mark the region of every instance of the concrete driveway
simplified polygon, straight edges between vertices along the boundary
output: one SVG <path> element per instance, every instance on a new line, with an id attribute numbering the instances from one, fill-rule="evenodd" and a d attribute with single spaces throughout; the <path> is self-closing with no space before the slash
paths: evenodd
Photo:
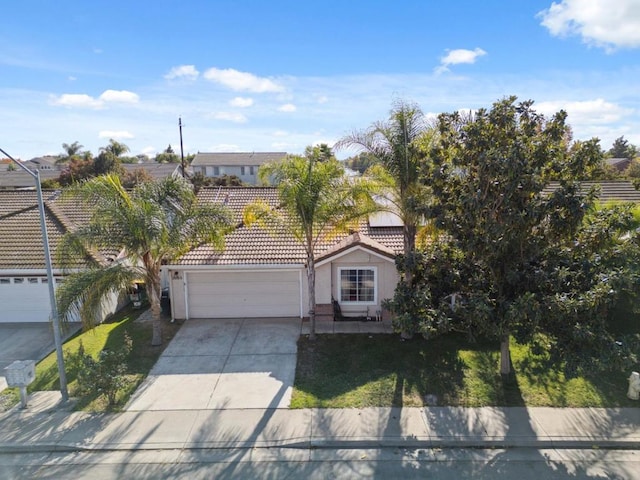
<path id="1" fill-rule="evenodd" d="M 38 361 L 54 350 L 54 345 L 53 334 L 50 323 L 46 322 L 37 322 L 35 323 L 0 323 L 0 392 L 6 388 L 5 371 L 4 369 L 14 361 L 19 360 L 34 360 Z M 67 333 L 73 333 L 80 327 L 74 324 Z"/>
<path id="2" fill-rule="evenodd" d="M 226 409 L 224 408 L 243 409 L 288 408 L 295 374 L 297 343 L 301 330 L 301 320 L 288 318 L 282 319 L 247 318 L 243 319 L 196 319 L 186 321 L 161 356 L 147 378 L 132 397 L 126 409 L 130 411 Z"/>

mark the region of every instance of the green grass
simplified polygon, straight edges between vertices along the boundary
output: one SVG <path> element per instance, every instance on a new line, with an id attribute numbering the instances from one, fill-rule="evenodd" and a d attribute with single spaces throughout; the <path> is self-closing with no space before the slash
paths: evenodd
<path id="1" fill-rule="evenodd" d="M 626 399 L 628 372 L 604 371 L 594 372 L 589 377 L 579 376 L 567 379 L 561 366 L 550 365 L 549 357 L 545 352 L 535 353 L 527 346 L 512 343 L 511 353 L 514 375 L 504 381 L 498 370 L 499 350 L 497 343 L 469 343 L 459 336 L 451 335 L 428 341 L 420 338 L 402 343 L 396 335 L 340 335 L 318 335 L 316 342 L 310 342 L 307 337 L 301 337 L 298 343 L 298 360 L 291 404 L 292 408 L 338 408 L 380 406 L 424 406 L 426 395 L 437 395 L 438 405 L 475 407 L 482 406 L 510 406 L 605 407 L 637 406 L 637 402 Z"/>
<path id="2" fill-rule="evenodd" d="M 76 367 L 70 359 L 73 354 L 77 352 L 81 341 L 86 353 L 96 357 L 102 349 L 118 349 L 123 343 L 125 334 L 129 335 L 133 342 L 133 348 L 127 362 L 128 371 L 126 384 L 118 393 L 116 405 L 109 407 L 104 396 L 91 395 L 79 398 L 75 409 L 86 411 L 118 411 L 125 405 L 131 395 L 147 375 L 161 353 L 179 328 L 178 324 L 163 322 L 163 344 L 158 347 L 151 347 L 151 322 L 139 323 L 133 321 L 144 311 L 126 308 L 110 320 L 89 331 L 81 332 L 64 343 L 63 348 L 68 388 L 70 396 L 76 395 L 78 389 Z M 36 379 L 28 388 L 28 392 L 55 390 L 60 389 L 56 355 L 54 351 L 36 365 Z M 17 402 L 19 398 L 18 389 L 8 389 L 0 394 L 0 405 L 8 406 Z"/>

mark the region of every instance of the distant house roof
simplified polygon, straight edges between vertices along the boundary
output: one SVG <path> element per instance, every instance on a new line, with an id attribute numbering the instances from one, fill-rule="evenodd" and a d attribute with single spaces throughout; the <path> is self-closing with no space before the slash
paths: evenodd
<path id="1" fill-rule="evenodd" d="M 193 166 L 259 166 L 265 163 L 279 160 L 285 157 L 288 153 L 284 152 L 241 152 L 219 153 L 206 153 L 197 153 L 191 164 Z"/>
<path id="2" fill-rule="evenodd" d="M 303 265 L 307 259 L 303 246 L 284 228 L 276 232 L 269 231 L 255 224 L 250 227 L 242 224 L 242 213 L 245 205 L 258 199 L 264 201 L 274 208 L 278 208 L 279 202 L 278 192 L 276 188 L 219 187 L 200 190 L 199 201 L 225 204 L 231 210 L 238 227 L 226 236 L 224 249 L 221 253 L 209 245 L 203 245 L 186 254 L 176 263 L 180 265 L 215 265 L 260 264 Z M 357 244 L 387 256 L 399 253 L 403 250 L 403 240 L 402 227 L 371 227 L 368 222 L 362 221 L 357 232 L 346 233 L 324 241 L 315 247 L 317 258 L 334 255 Z"/>
<path id="3" fill-rule="evenodd" d="M 35 157 L 23 163 L 29 168 L 37 168 L 40 170 L 61 170 L 60 166 L 55 163 L 58 158 L 57 156 L 49 155 L 39 157 Z"/>
<path id="4" fill-rule="evenodd" d="M 606 157 L 605 162 L 607 165 L 612 167 L 619 171 L 623 171 L 624 170 L 628 167 L 632 160 L 628 158 L 607 158 Z"/>
<path id="5" fill-rule="evenodd" d="M 0 192 L 0 270 L 37 270 L 45 268 L 44 252 L 36 192 L 20 190 L 6 190 Z M 60 200 L 58 193 L 53 191 L 44 191 L 44 195 L 47 230 L 54 268 L 59 268 L 56 261 L 56 251 L 63 235 L 78 224 L 88 220 L 88 214 L 75 202 Z M 105 260 L 98 253 L 97 260 Z M 77 267 L 84 266 L 83 262 L 78 262 Z"/>
<path id="6" fill-rule="evenodd" d="M 33 177 L 26 172 L 17 167 L 18 169 L 13 171 L 5 170 L 0 170 L 0 190 L 13 189 L 31 189 L 35 190 L 35 181 Z M 39 169 L 40 180 L 55 179 L 60 175 L 60 170 Z"/>
<path id="7" fill-rule="evenodd" d="M 173 175 L 181 175 L 181 164 L 177 163 L 166 163 L 144 162 L 142 163 L 135 163 L 131 164 L 123 162 L 122 167 L 128 172 L 140 169 L 144 170 L 155 180 L 166 178 Z"/>
<path id="8" fill-rule="evenodd" d="M 598 190 L 598 199 L 602 202 L 627 202 L 640 203 L 640 191 L 636 190 L 632 183 L 627 180 L 615 180 L 613 181 L 585 181 L 580 183 L 581 192 L 586 194 L 595 186 Z M 542 192 L 549 194 L 559 188 L 559 182 L 551 182 Z"/>

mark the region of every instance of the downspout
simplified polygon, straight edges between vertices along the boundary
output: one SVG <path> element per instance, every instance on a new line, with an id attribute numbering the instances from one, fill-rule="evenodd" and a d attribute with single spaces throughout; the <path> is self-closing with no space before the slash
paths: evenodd
<path id="1" fill-rule="evenodd" d="M 185 312 L 185 320 L 189 320 L 189 311 L 188 290 L 188 273 L 185 269 L 185 271 L 183 271 L 183 286 L 184 292 Z"/>
<path id="2" fill-rule="evenodd" d="M 303 278 L 302 274 L 303 274 L 302 270 L 299 270 L 299 308 L 300 318 L 302 319 L 304 316 L 304 311 L 303 292 Z"/>

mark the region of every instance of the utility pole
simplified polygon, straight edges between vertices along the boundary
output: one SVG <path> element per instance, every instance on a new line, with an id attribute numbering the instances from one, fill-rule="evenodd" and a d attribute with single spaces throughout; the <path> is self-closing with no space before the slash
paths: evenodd
<path id="1" fill-rule="evenodd" d="M 182 129 L 181 117 L 179 117 L 179 130 L 180 140 L 181 160 L 182 172 L 183 178 L 187 178 L 185 163 L 183 148 L 183 144 Z"/>
<path id="2" fill-rule="evenodd" d="M 36 183 L 37 197 L 40 218 L 40 222 L 48 284 L 52 323 L 59 376 L 62 401 L 65 402 L 68 400 L 68 392 L 67 383 L 62 346 L 58 311 L 55 296 L 53 272 L 50 249 L 46 224 L 45 209 L 40 180 L 39 172 L 36 168 L 35 172 L 26 167 L 20 162 L 16 160 L 0 148 L 0 152 L 33 177 Z"/>

